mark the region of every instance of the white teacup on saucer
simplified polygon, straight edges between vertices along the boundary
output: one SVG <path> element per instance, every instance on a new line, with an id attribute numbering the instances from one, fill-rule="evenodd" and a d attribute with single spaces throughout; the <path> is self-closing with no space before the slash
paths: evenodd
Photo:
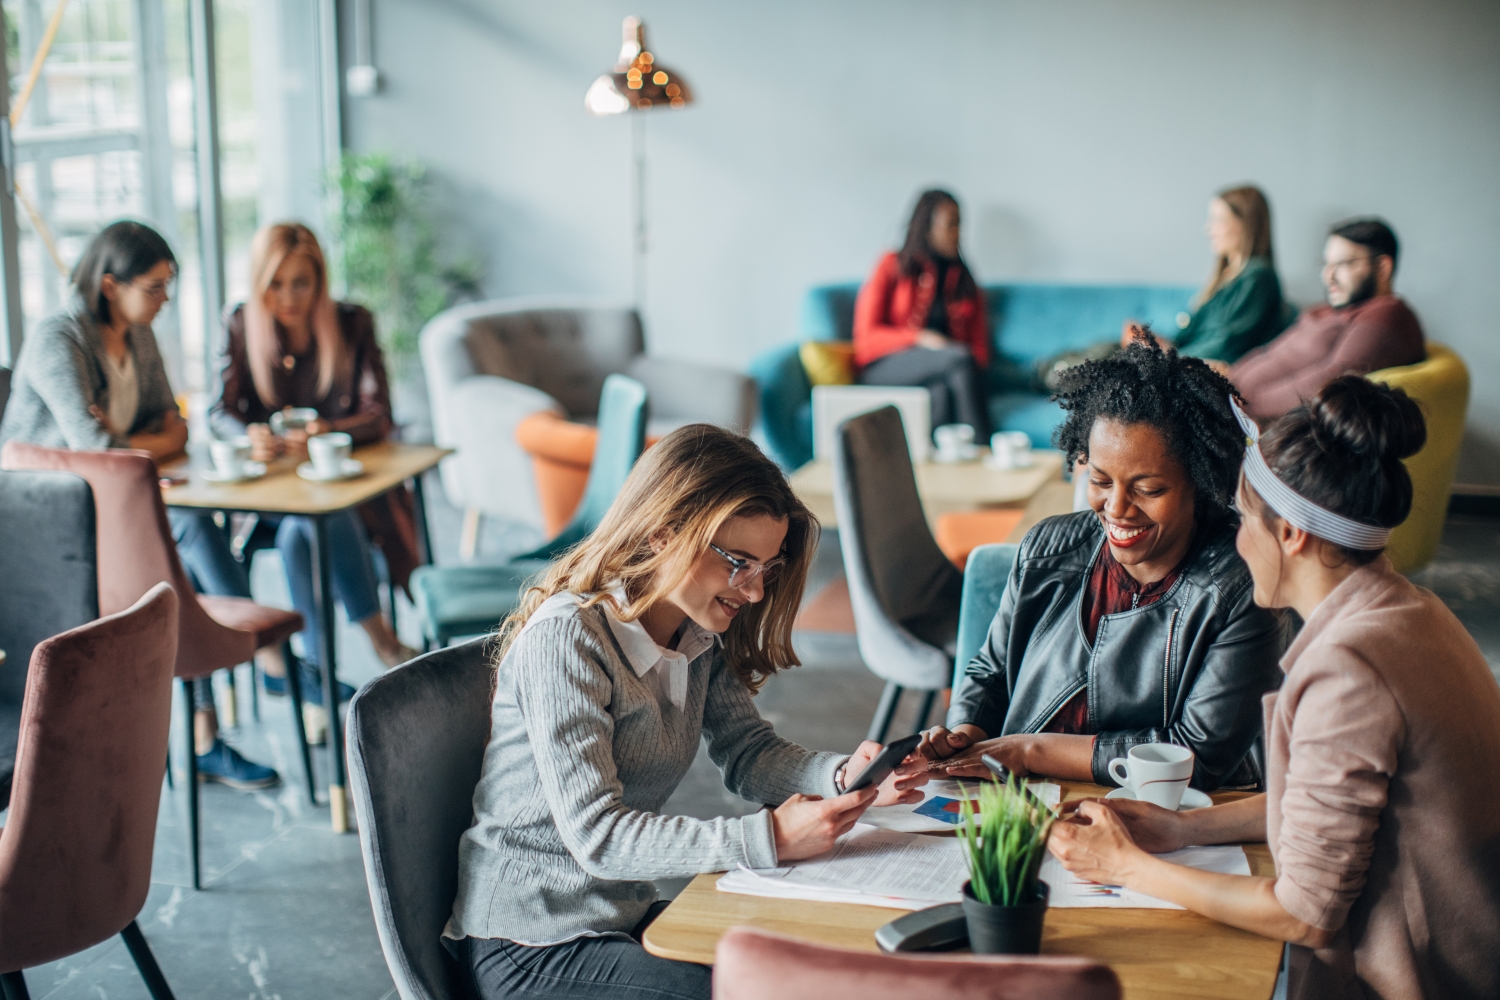
<path id="1" fill-rule="evenodd" d="M 1112 777 L 1132 793 L 1132 797 L 1172 810 L 1178 809 L 1193 773 L 1194 755 L 1190 749 L 1171 743 L 1149 743 L 1132 747 L 1126 758 L 1113 758 L 1106 769 Z"/>
<path id="2" fill-rule="evenodd" d="M 1188 811 L 1212 806 L 1213 802 L 1208 795 L 1196 789 L 1188 788 L 1184 792 L 1176 811 Z M 1136 799 L 1137 797 L 1130 789 L 1122 787 L 1113 790 L 1105 797 L 1109 799 Z"/>

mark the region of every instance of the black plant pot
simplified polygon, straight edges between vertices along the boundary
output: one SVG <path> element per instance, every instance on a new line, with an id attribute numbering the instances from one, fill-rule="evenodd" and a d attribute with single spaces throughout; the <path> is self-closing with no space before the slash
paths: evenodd
<path id="1" fill-rule="evenodd" d="M 969 882 L 964 883 L 962 902 L 969 934 L 970 947 L 974 954 L 1039 954 L 1050 889 L 1046 882 L 1038 879 L 1036 893 L 1032 900 L 1013 906 L 1005 906 L 982 903 L 973 896 Z"/>

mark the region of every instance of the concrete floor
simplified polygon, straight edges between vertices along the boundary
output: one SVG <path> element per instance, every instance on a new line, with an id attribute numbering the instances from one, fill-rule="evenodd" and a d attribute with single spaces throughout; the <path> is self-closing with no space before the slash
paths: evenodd
<path id="1" fill-rule="evenodd" d="M 230 737 L 250 758 L 272 764 L 288 779 L 279 789 L 246 795 L 216 785 L 202 787 L 203 889 L 195 893 L 188 886 L 182 788 L 163 791 L 151 892 L 139 921 L 177 997 L 385 999 L 396 995 L 375 935 L 357 837 L 330 832 L 327 807 L 309 805 L 296 753 L 289 707 L 283 699 L 262 699 L 260 723 L 249 718 L 248 673 L 241 672 L 242 724 Z M 862 739 L 882 686 L 861 664 L 852 636 L 801 634 L 797 645 L 805 666 L 772 679 L 757 698 L 762 711 L 784 736 L 815 749 L 849 750 Z M 1500 519 L 1451 518 L 1437 562 L 1416 578 L 1442 595 L 1478 641 L 1500 677 Z M 34 998 L 109 1000 L 148 996 L 121 942 L 117 938 L 81 954 L 26 973 Z M 725 791 L 712 764 L 702 753 L 664 811 L 701 817 L 749 812 L 757 808 Z M 339 637 L 341 677 L 358 685 L 380 670 L 361 631 L 346 624 Z M 428 487 L 435 547 L 444 562 L 457 551 L 458 514 L 444 504 L 435 479 Z M 491 558 L 522 550 L 536 541 L 530 533 L 486 524 L 480 552 Z M 261 556 L 252 575 L 258 600 L 285 606 L 286 594 L 275 557 Z M 817 562 L 809 594 L 840 572 L 835 536 L 829 533 Z M 893 733 L 916 728 L 910 704 L 897 720 Z M 174 756 L 180 761 L 178 729 L 174 726 Z M 402 624 L 405 633 L 413 620 L 408 606 Z M 677 884 L 663 882 L 663 893 L 674 893 Z"/>

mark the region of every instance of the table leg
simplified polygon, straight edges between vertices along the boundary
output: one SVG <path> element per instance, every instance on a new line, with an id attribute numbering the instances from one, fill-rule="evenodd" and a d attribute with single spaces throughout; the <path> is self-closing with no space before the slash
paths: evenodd
<path id="1" fill-rule="evenodd" d="M 426 512 L 422 473 L 412 477 L 414 508 L 419 549 L 418 556 L 420 564 L 429 564 L 433 563 L 432 550 Z"/>
<path id="2" fill-rule="evenodd" d="M 343 744 L 337 689 L 335 639 L 336 622 L 325 518 L 321 516 L 311 517 L 314 554 L 313 593 L 319 621 L 319 649 L 325 707 L 328 719 L 327 746 L 329 761 L 329 800 L 333 832 L 347 833 L 348 825 Z"/>

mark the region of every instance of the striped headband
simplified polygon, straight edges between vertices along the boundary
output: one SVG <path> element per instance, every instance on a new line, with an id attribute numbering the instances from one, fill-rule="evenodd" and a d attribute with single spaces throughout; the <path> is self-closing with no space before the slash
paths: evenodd
<path id="1" fill-rule="evenodd" d="M 1280 516 L 1297 528 L 1349 549 L 1360 550 L 1378 550 L 1386 547 L 1392 530 L 1355 521 L 1312 502 L 1299 494 L 1278 478 L 1268 466 L 1258 446 L 1259 429 L 1256 423 L 1244 413 L 1231 393 L 1229 399 L 1230 405 L 1240 425 L 1248 436 L 1243 470 L 1245 477 L 1265 502 Z"/>

